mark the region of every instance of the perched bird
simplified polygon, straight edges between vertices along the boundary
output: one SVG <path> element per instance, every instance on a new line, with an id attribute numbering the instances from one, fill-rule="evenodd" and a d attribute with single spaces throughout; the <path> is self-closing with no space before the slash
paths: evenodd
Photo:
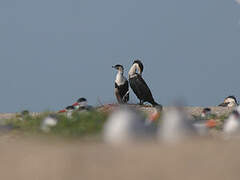
<path id="1" fill-rule="evenodd" d="M 198 135 L 203 136 L 205 136 L 209 134 L 208 131 L 209 133 L 209 128 L 215 127 L 216 125 L 216 121 L 213 119 L 209 119 L 209 118 L 211 114 L 211 109 L 209 108 L 204 108 L 201 113 L 201 117 L 197 119 L 196 119 L 193 121 L 193 125 L 196 130 L 198 134 Z"/>
<path id="2" fill-rule="evenodd" d="M 78 102 L 76 102 L 71 106 L 75 107 L 73 108 L 79 111 L 84 110 L 91 110 L 93 107 L 89 105 L 88 104 L 87 99 L 83 97 L 81 98 L 80 98 L 76 101 Z"/>
<path id="3" fill-rule="evenodd" d="M 122 65 L 117 64 L 117 65 L 111 67 L 117 70 L 118 71 L 116 76 L 115 83 L 115 95 L 117 99 L 118 103 L 127 103 L 129 100 L 129 89 L 128 80 L 124 77 L 123 73 L 124 75 L 124 69 Z"/>
<path id="4" fill-rule="evenodd" d="M 66 113 L 67 117 L 70 118 L 72 117 L 72 114 L 75 109 L 76 108 L 72 105 L 70 106 L 68 106 L 64 109 L 59 111 L 59 113 Z"/>
<path id="5" fill-rule="evenodd" d="M 226 138 L 235 137 L 240 137 L 240 115 L 238 111 L 236 110 L 234 110 L 230 115 L 226 121 L 225 122 L 223 126 L 223 131 Z"/>
<path id="6" fill-rule="evenodd" d="M 66 109 L 67 117 L 70 118 L 72 117 L 72 114 L 75 108 L 73 107 L 75 106 L 69 106 L 64 109 Z"/>
<path id="7" fill-rule="evenodd" d="M 129 74 L 129 80 L 130 86 L 140 101 L 140 105 L 141 105 L 145 102 L 149 102 L 150 103 L 154 106 L 162 106 L 155 102 L 155 101 L 149 88 L 146 83 L 142 77 L 143 67 L 144 69 L 142 62 L 139 60 L 135 60 L 132 65 L 132 66 L 129 71 L 128 76 Z"/>
<path id="8" fill-rule="evenodd" d="M 201 118 L 207 119 L 211 114 L 211 109 L 209 108 L 204 108 L 201 113 Z"/>
<path id="9" fill-rule="evenodd" d="M 223 103 L 219 104 L 219 106 L 226 107 L 234 107 L 238 105 L 238 103 L 235 96 L 229 96 L 225 98 Z"/>
<path id="10" fill-rule="evenodd" d="M 50 115 L 43 119 L 42 124 L 41 122 L 41 127 L 40 127 L 42 131 L 47 132 L 48 132 L 52 129 L 50 128 L 53 127 L 57 125 L 58 121 L 58 120 L 55 114 L 50 114 Z"/>
<path id="11" fill-rule="evenodd" d="M 21 121 L 25 119 L 23 118 L 29 117 L 27 116 L 31 116 L 30 112 L 28 110 L 24 110 L 22 111 L 18 114 L 16 114 L 16 118 Z"/>
<path id="12" fill-rule="evenodd" d="M 161 122 L 159 125 L 158 134 L 159 140 L 172 143 L 178 142 L 183 140 L 188 139 L 195 135 L 197 135 L 197 132 L 191 121 L 185 113 L 181 107 L 173 107 L 173 108 L 163 114 L 162 124 Z"/>
<path id="13" fill-rule="evenodd" d="M 195 120 L 194 125 L 198 126 L 200 127 L 201 125 L 206 127 L 209 128 L 213 128 L 217 126 L 217 122 L 216 119 L 210 119 L 211 115 L 212 115 L 211 113 L 211 109 L 209 108 L 204 108 L 201 113 L 201 119 Z"/>
<path id="14" fill-rule="evenodd" d="M 60 113 L 66 113 L 67 117 L 70 118 L 72 117 L 72 113 L 75 111 L 79 111 L 83 112 L 85 111 L 92 110 L 92 106 L 89 106 L 86 99 L 84 98 L 80 98 L 76 101 L 78 102 L 76 102 L 70 106 L 68 106 L 64 109 L 57 112 Z"/>
<path id="15" fill-rule="evenodd" d="M 25 110 L 21 111 L 21 116 L 28 116 L 30 114 L 29 110 Z"/>

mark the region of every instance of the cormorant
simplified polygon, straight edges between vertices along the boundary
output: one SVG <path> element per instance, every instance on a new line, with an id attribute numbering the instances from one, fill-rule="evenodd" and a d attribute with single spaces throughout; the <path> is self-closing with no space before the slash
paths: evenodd
<path id="1" fill-rule="evenodd" d="M 144 69 L 142 62 L 139 60 L 135 60 L 133 63 L 132 67 L 130 69 L 128 74 L 129 76 L 129 80 L 130 86 L 140 101 L 140 105 L 141 105 L 145 102 L 149 102 L 150 103 L 154 106 L 162 106 L 155 102 L 155 101 L 149 88 L 146 83 L 142 77 L 143 67 Z"/>
<path id="2" fill-rule="evenodd" d="M 117 65 L 111 67 L 117 70 L 118 71 L 116 76 L 115 83 L 115 95 L 117 99 L 118 103 L 127 103 L 129 100 L 129 89 L 128 80 L 124 77 L 123 73 L 124 75 L 124 69 L 122 65 L 117 64 Z"/>

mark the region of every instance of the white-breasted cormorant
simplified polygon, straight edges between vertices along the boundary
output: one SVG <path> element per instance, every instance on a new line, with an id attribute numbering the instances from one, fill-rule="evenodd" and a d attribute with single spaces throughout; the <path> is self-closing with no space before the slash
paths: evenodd
<path id="1" fill-rule="evenodd" d="M 123 73 L 124 75 L 124 69 L 122 65 L 117 64 L 117 65 L 111 67 L 117 70 L 118 71 L 116 76 L 115 83 L 115 90 L 114 90 L 116 98 L 117 98 L 119 104 L 120 103 L 127 103 L 129 100 L 129 89 L 128 80 L 124 77 Z"/>
<path id="2" fill-rule="evenodd" d="M 140 100 L 140 104 L 143 104 L 144 102 L 148 102 L 152 104 L 154 106 L 162 106 L 155 102 L 155 101 L 149 88 L 143 78 L 142 79 L 143 66 L 142 62 L 139 60 L 135 60 L 133 63 L 132 67 L 130 69 L 128 74 L 129 76 L 129 80 L 130 86 L 135 94 L 138 98 Z"/>

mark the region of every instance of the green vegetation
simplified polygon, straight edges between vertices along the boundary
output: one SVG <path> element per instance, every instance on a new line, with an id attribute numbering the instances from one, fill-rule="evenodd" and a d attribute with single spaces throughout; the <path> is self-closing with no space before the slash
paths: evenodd
<path id="1" fill-rule="evenodd" d="M 21 132 L 26 135 L 30 134 L 31 135 L 35 134 L 36 135 L 46 134 L 49 135 L 65 137 L 70 137 L 72 138 L 77 137 L 96 136 L 100 133 L 104 123 L 107 117 L 107 114 L 94 111 L 90 112 L 75 112 L 73 113 L 71 118 L 67 118 L 65 114 L 57 114 L 56 117 L 58 120 L 57 126 L 51 127 L 49 132 L 45 132 L 41 130 L 41 125 L 44 118 L 50 114 L 52 113 L 47 113 L 47 112 L 40 115 L 32 116 L 28 115 L 23 115 L 13 119 L 8 120 L 7 124 L 9 124 L 13 126 L 16 130 Z"/>
<path id="2" fill-rule="evenodd" d="M 41 128 L 44 119 L 52 113 L 48 112 L 42 113 L 38 115 L 32 115 L 28 113 L 19 113 L 14 119 L 7 120 L 6 124 L 11 125 L 14 129 L 14 131 L 18 132 L 24 135 L 30 135 L 28 136 L 37 135 L 43 135 L 43 136 L 47 135 L 47 137 L 51 136 L 56 137 L 72 138 L 87 137 L 99 137 L 103 127 L 108 115 L 109 114 L 97 111 L 91 111 L 87 112 L 74 112 L 71 118 L 68 118 L 65 113 L 57 114 L 55 115 L 58 120 L 56 126 L 50 127 L 46 132 Z M 225 115 L 219 116 L 212 114 L 207 118 L 208 120 L 212 119 L 216 120 L 216 126 L 212 129 L 221 130 L 224 122 L 224 121 L 229 115 Z M 152 123 L 156 128 L 161 120 L 161 115 L 157 120 Z M 203 119 L 199 116 L 193 116 L 197 121 Z M 147 117 L 147 113 L 142 113 Z"/>

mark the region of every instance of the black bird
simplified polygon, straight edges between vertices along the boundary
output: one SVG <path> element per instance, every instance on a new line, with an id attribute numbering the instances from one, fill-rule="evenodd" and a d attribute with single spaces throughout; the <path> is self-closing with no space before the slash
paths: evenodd
<path id="1" fill-rule="evenodd" d="M 117 65 L 111 67 L 117 70 L 118 71 L 116 76 L 115 83 L 115 95 L 118 101 L 118 103 L 127 103 L 129 100 L 129 89 L 128 80 L 124 77 L 123 73 L 124 75 L 124 69 L 122 65 L 117 64 Z"/>
<path id="2" fill-rule="evenodd" d="M 132 66 L 129 71 L 129 80 L 130 86 L 140 101 L 140 105 L 141 105 L 145 102 L 149 102 L 150 103 L 154 106 L 162 106 L 155 102 L 155 101 L 149 88 L 146 83 L 142 77 L 143 67 L 144 69 L 142 62 L 139 60 L 135 60 L 132 65 Z"/>

